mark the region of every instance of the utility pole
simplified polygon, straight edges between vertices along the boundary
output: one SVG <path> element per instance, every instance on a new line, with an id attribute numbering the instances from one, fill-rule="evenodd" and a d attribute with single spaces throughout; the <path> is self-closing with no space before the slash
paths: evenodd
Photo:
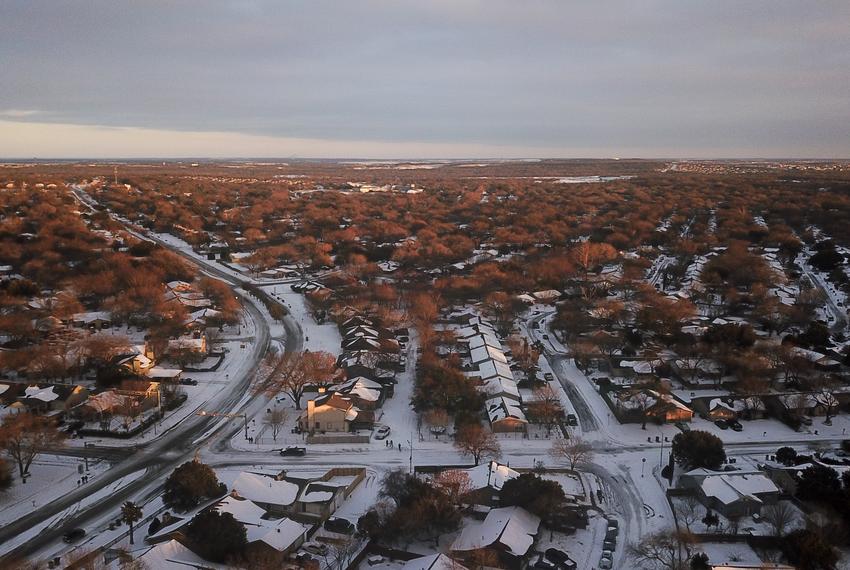
<path id="1" fill-rule="evenodd" d="M 410 448 L 409 462 L 410 466 L 410 474 L 412 475 L 414 474 L 413 463 L 413 439 L 411 435 L 411 439 L 407 440 Z"/>
<path id="2" fill-rule="evenodd" d="M 202 410 L 198 412 L 197 411 L 196 415 L 208 417 L 221 417 L 232 418 L 239 417 L 243 418 L 244 422 L 244 436 L 247 441 L 248 439 L 248 429 L 247 414 L 243 413 L 232 413 L 214 412 Z"/>
<path id="3" fill-rule="evenodd" d="M 114 182 L 117 187 L 118 184 L 118 178 L 117 173 L 118 175 L 118 169 L 117 165 L 115 166 L 114 167 Z"/>

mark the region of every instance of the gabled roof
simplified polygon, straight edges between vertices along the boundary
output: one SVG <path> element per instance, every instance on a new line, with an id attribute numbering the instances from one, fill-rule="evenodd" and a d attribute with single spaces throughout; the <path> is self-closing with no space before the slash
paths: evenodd
<path id="1" fill-rule="evenodd" d="M 442 553 L 437 553 L 407 561 L 401 566 L 401 570 L 467 570 L 466 568 Z"/>
<path id="2" fill-rule="evenodd" d="M 515 556 L 524 556 L 530 548 L 539 529 L 540 518 L 520 507 L 513 506 L 491 510 L 483 522 L 466 526 L 452 546 L 452 551 L 468 551 L 481 549 L 500 544 L 509 553 Z"/>
<path id="3" fill-rule="evenodd" d="M 258 503 L 273 505 L 288 506 L 294 503 L 299 493 L 299 486 L 287 481 L 279 481 L 267 476 L 242 471 L 232 483 L 232 491 L 240 497 Z"/>
<path id="4" fill-rule="evenodd" d="M 471 490 L 477 490 L 486 488 L 490 488 L 500 491 L 506 481 L 519 477 L 519 473 L 507 466 L 491 460 L 490 462 L 460 471 L 466 474 L 469 480 Z"/>
<path id="5" fill-rule="evenodd" d="M 485 406 L 491 424 L 495 422 L 510 418 L 527 423 L 525 415 L 518 403 L 510 399 L 502 397 L 496 397 L 486 401 Z"/>

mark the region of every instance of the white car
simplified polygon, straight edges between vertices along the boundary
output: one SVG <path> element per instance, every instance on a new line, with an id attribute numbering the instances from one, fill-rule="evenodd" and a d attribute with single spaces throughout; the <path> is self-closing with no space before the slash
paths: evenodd
<path id="1" fill-rule="evenodd" d="M 376 440 L 382 440 L 387 438 L 391 431 L 389 426 L 383 425 L 375 429 L 374 436 Z"/>

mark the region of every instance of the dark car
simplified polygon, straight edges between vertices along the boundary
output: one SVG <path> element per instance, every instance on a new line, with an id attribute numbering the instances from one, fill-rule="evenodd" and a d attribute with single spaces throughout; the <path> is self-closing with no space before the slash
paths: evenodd
<path id="1" fill-rule="evenodd" d="M 619 520 L 615 518 L 608 518 L 607 520 L 607 524 L 609 528 L 619 528 Z"/>
<path id="2" fill-rule="evenodd" d="M 74 528 L 64 533 L 63 538 L 63 542 L 69 543 L 77 541 L 84 537 L 86 534 L 85 530 L 81 528 Z"/>
<path id="3" fill-rule="evenodd" d="M 548 372 L 546 373 L 544 373 L 544 379 L 547 381 L 553 381 L 554 379 L 554 377 L 552 373 Z"/>
<path id="4" fill-rule="evenodd" d="M 191 378 L 181 378 L 178 382 L 182 385 L 189 385 L 194 386 L 198 384 L 199 383 L 195 380 Z"/>
<path id="5" fill-rule="evenodd" d="M 549 560 L 557 564 L 563 564 L 571 559 L 568 554 L 558 549 L 554 548 L 548 548 L 545 552 L 545 557 Z"/>
<path id="6" fill-rule="evenodd" d="M 353 534 L 356 525 L 345 519 L 341 518 L 330 518 L 324 522 L 324 528 L 329 531 L 340 534 Z"/>
<path id="7" fill-rule="evenodd" d="M 714 422 L 717 427 L 723 430 L 727 430 L 729 427 L 729 425 L 727 421 L 723 419 L 719 419 Z"/>
<path id="8" fill-rule="evenodd" d="M 566 421 L 569 426 L 574 426 L 572 427 L 578 426 L 578 422 L 577 417 L 573 414 L 567 414 L 566 419 Z"/>
<path id="9" fill-rule="evenodd" d="M 742 425 L 739 421 L 735 420 L 730 420 L 728 423 L 729 426 L 733 431 L 740 432 L 744 429 Z"/>
<path id="10" fill-rule="evenodd" d="M 279 451 L 281 456 L 304 456 L 306 453 L 306 448 L 297 446 L 290 446 Z"/>
<path id="11" fill-rule="evenodd" d="M 614 551 L 616 548 L 616 542 L 612 540 L 605 540 L 603 544 L 603 549 L 608 550 Z"/>

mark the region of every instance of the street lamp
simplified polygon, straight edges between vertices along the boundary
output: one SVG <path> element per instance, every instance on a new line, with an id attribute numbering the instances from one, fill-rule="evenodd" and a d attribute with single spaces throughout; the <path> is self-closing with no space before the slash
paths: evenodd
<path id="1" fill-rule="evenodd" d="M 645 469 L 646 459 L 644 456 L 642 459 L 642 471 L 641 476 L 643 479 Z"/>

